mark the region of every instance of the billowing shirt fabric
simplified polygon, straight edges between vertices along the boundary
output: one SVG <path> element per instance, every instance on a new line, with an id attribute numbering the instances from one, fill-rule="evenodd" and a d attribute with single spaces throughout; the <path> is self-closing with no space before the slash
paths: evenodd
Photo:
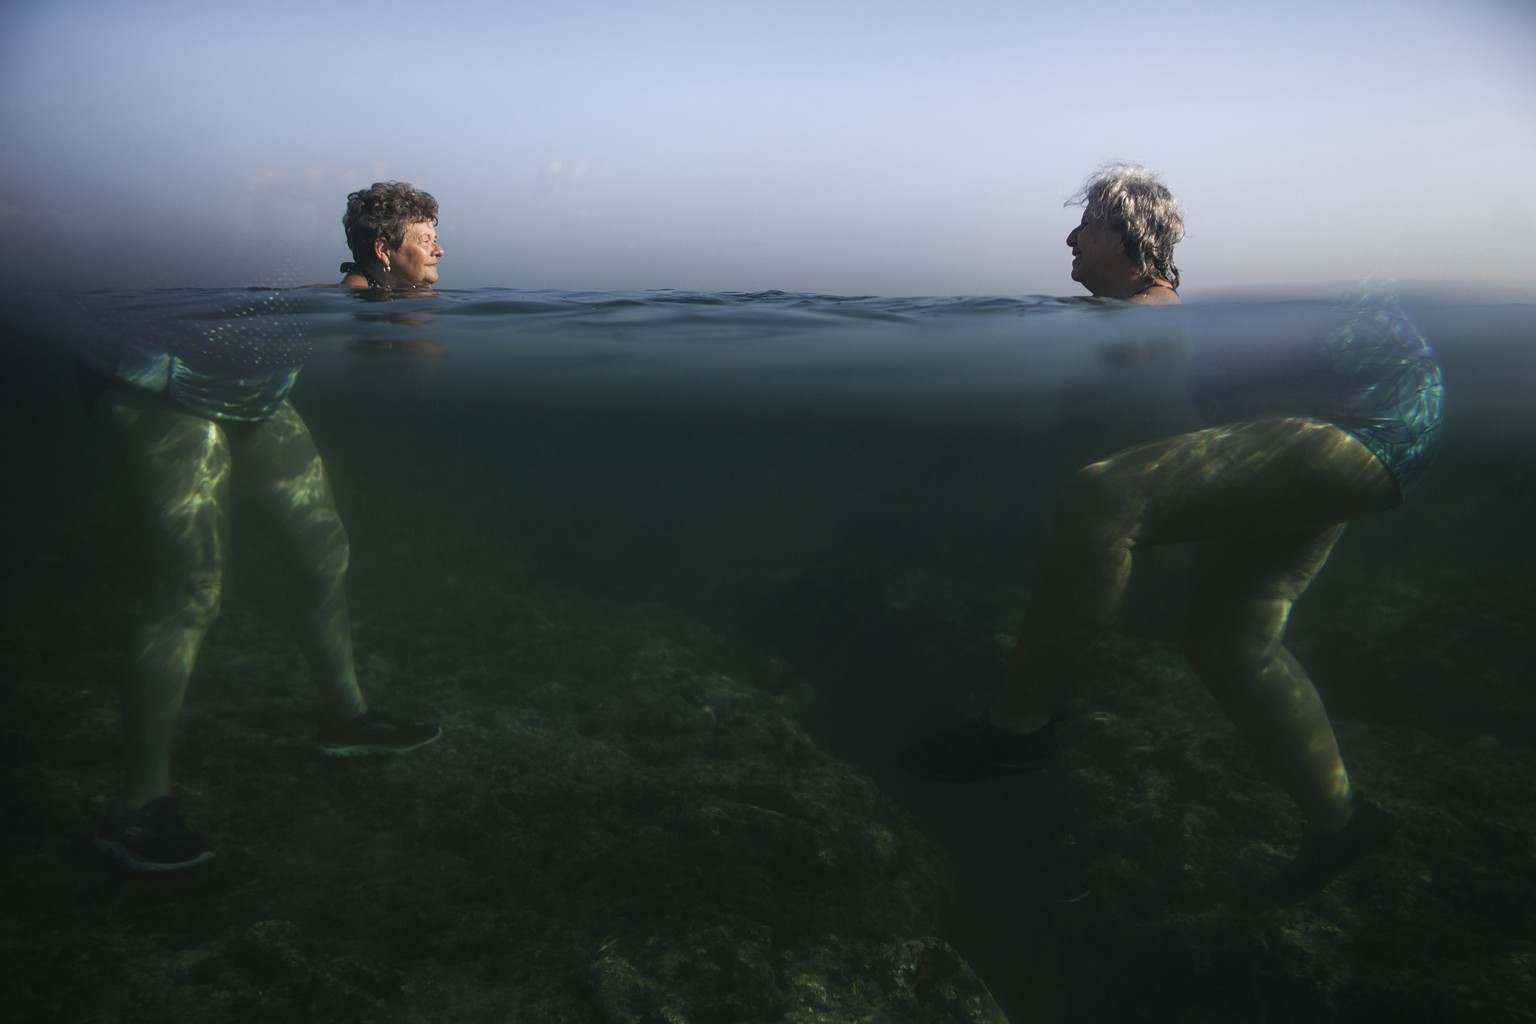
<path id="1" fill-rule="evenodd" d="M 87 374 L 151 392 L 195 414 L 224 422 L 261 423 L 275 414 L 292 389 L 310 349 L 282 291 L 264 290 L 238 293 L 139 293 L 127 296 L 93 296 L 93 318 L 99 327 L 77 345 L 77 354 Z"/>
<path id="2" fill-rule="evenodd" d="M 1332 423 L 1358 439 L 1378 457 L 1403 491 L 1421 477 L 1438 446 L 1442 426 L 1444 389 L 1441 370 L 1423 334 L 1394 301 L 1372 302 L 1353 311 L 1343 324 L 1315 332 L 1313 336 L 1239 350 L 1235 345 L 1194 358 L 1190 393 L 1197 411 L 1208 424 L 1217 425 L 1265 415 L 1301 416 Z"/>

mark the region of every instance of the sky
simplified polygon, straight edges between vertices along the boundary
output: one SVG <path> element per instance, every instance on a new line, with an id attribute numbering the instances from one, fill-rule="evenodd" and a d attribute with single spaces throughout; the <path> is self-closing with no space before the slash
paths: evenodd
<path id="1" fill-rule="evenodd" d="M 1327 0 L 1058 4 L 1008 0 L 721 0 L 300 3 L 289 0 L 0 0 L 0 286 L 64 288 L 222 286 L 332 282 L 347 255 L 340 223 L 347 193 L 379 180 L 409 180 L 441 201 L 442 287 L 800 291 L 850 295 L 1076 294 L 1064 239 L 1079 215 L 1062 204 L 1097 165 L 1120 158 L 1157 170 L 1182 201 L 1189 233 L 1177 253 L 1186 296 L 1335 286 L 1370 276 L 1536 297 L 1536 4 L 1526 0 Z"/>

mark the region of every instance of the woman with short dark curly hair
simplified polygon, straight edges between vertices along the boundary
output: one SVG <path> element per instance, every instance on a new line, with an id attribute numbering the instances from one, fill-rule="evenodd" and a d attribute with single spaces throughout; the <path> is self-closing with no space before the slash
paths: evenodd
<path id="1" fill-rule="evenodd" d="M 123 791 L 92 840 L 97 849 L 136 871 L 171 872 L 201 865 L 215 856 L 207 843 L 182 820 L 171 786 L 174 731 L 201 645 L 219 613 L 231 534 L 231 509 L 238 497 L 272 539 L 293 584 L 287 604 L 320 697 L 317 750 L 326 756 L 397 755 L 431 743 L 442 733 L 438 725 L 403 721 L 372 709 L 358 682 L 345 589 L 350 548 L 323 462 L 306 424 L 288 398 L 309 348 L 300 335 L 284 335 L 251 314 L 283 308 L 283 295 L 273 291 L 235 314 L 234 324 L 199 331 L 176 317 L 140 330 L 117 330 L 83 348 L 80 376 L 86 406 L 108 435 L 131 485 L 123 512 L 140 520 L 135 536 L 147 557 L 148 576 L 122 687 L 122 719 L 127 761 Z M 425 289 L 437 279 L 436 200 L 402 183 L 383 183 L 350 195 L 344 223 L 357 264 L 344 265 L 344 288 Z"/>
<path id="2" fill-rule="evenodd" d="M 437 265 L 444 253 L 435 236 L 439 205 L 434 197 L 406 182 L 382 182 L 349 194 L 343 224 L 354 261 L 342 264 L 342 287 L 362 289 L 413 290 L 429 289 L 438 279 Z"/>

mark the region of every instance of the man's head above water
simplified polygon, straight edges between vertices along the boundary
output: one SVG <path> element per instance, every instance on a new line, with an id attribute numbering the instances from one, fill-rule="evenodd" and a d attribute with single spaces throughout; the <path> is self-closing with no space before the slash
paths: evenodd
<path id="1" fill-rule="evenodd" d="M 1174 247 L 1184 236 L 1183 218 L 1176 199 L 1155 174 L 1137 164 L 1111 163 L 1097 170 L 1067 203 L 1084 207 L 1081 223 L 1066 237 L 1073 254 L 1072 277 L 1096 296 L 1146 302 L 1176 302 L 1180 275 L 1173 258 Z"/>

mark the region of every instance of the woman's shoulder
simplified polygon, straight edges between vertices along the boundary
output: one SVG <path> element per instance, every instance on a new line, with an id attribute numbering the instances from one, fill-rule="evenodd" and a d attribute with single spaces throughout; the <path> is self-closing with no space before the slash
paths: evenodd
<path id="1" fill-rule="evenodd" d="M 343 262 L 338 269 L 344 275 L 337 287 L 348 289 L 366 289 L 373 286 L 373 280 L 362 266 L 353 262 Z"/>

